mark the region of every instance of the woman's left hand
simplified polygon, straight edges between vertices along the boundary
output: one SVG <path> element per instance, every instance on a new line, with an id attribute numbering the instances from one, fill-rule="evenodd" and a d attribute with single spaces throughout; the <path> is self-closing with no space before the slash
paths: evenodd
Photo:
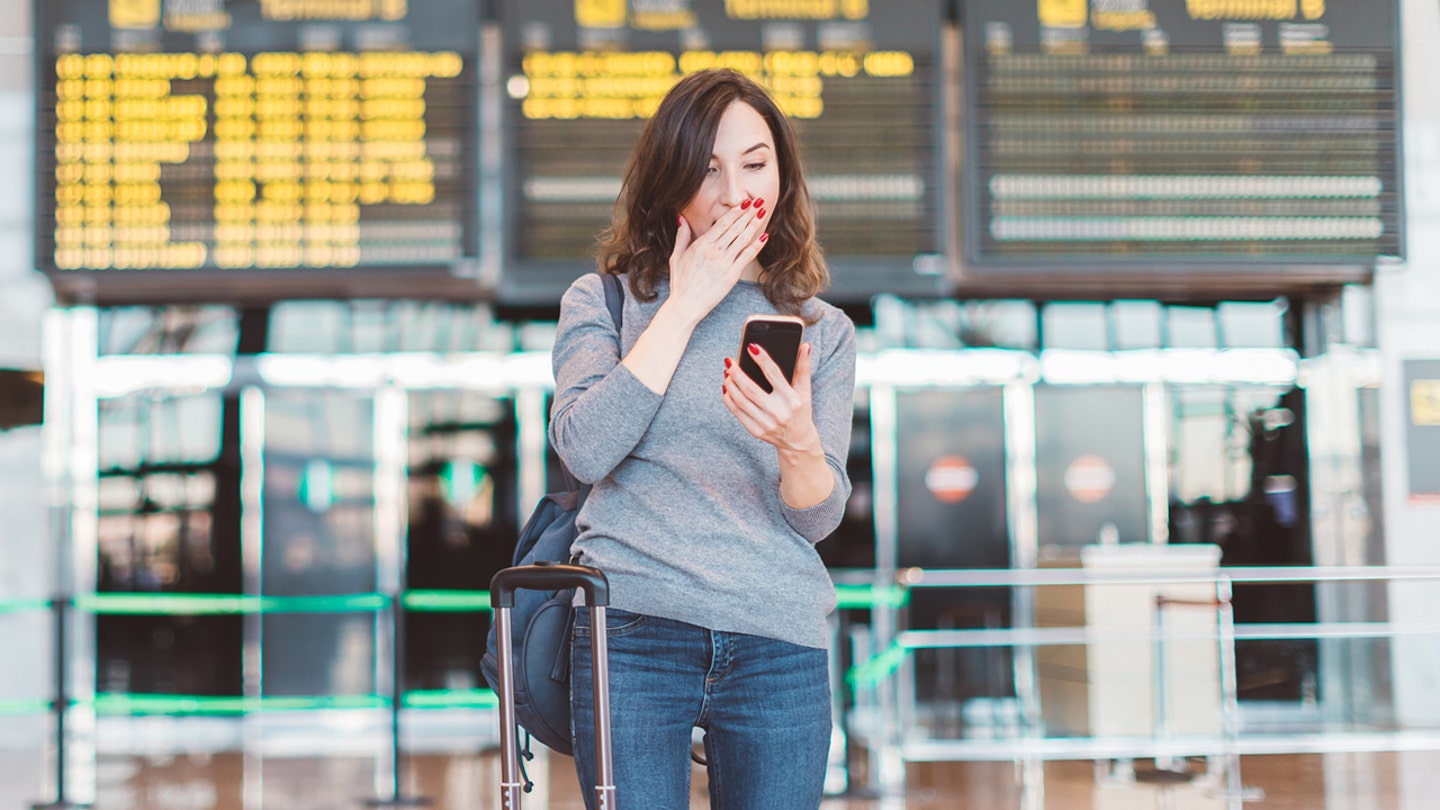
<path id="1" fill-rule="evenodd" d="M 810 343 L 801 346 L 797 356 L 793 382 L 787 382 L 781 370 L 764 349 L 757 346 L 745 347 L 741 351 L 750 351 L 753 359 L 765 375 L 773 390 L 768 394 L 747 375 L 740 370 L 738 360 L 726 359 L 723 390 L 724 403 L 750 434 L 774 446 L 781 451 L 812 453 L 821 452 L 820 438 L 812 417 L 811 390 Z"/>

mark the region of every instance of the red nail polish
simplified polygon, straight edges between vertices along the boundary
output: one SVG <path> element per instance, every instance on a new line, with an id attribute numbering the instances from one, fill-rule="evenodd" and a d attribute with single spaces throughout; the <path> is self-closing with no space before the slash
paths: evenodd
<path id="1" fill-rule="evenodd" d="M 759 238 L 759 240 L 762 244 L 768 240 L 769 233 L 762 233 Z"/>
<path id="2" fill-rule="evenodd" d="M 682 226 L 684 221 L 683 215 L 677 215 L 677 227 Z"/>
<path id="3" fill-rule="evenodd" d="M 724 395 L 728 393 L 727 387 L 722 385 L 722 395 Z"/>
<path id="4" fill-rule="evenodd" d="M 748 349 L 752 355 L 758 356 L 760 352 L 760 347 L 756 343 L 751 343 L 748 345 Z"/>
<path id="5" fill-rule="evenodd" d="M 763 198 L 758 198 L 753 202 L 754 206 L 758 209 L 762 207 L 765 202 Z"/>
<path id="6" fill-rule="evenodd" d="M 751 200 L 747 199 L 741 203 L 740 208 L 744 210 L 748 209 L 751 204 Z"/>
<path id="7" fill-rule="evenodd" d="M 763 219 L 766 213 L 765 209 L 760 209 L 756 215 L 757 219 Z"/>
<path id="8" fill-rule="evenodd" d="M 727 369 L 731 367 L 732 363 L 731 358 L 726 357 L 724 360 L 724 364 Z"/>

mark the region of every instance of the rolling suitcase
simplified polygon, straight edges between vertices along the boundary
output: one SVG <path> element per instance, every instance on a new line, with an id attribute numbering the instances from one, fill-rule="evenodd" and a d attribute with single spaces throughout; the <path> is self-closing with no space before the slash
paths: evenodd
<path id="1" fill-rule="evenodd" d="M 605 615 L 608 604 L 608 581 L 602 572 L 592 567 L 564 564 L 544 564 L 512 567 L 500 570 L 492 579 L 490 596 L 497 632 L 499 682 L 496 686 L 500 707 L 501 767 L 501 810 L 520 810 L 522 790 L 518 733 L 514 707 L 515 681 L 512 630 L 510 613 L 517 589 L 554 590 L 574 587 L 582 591 L 591 614 L 597 784 L 595 788 L 598 810 L 615 810 L 615 794 L 610 727 L 607 636 Z"/>

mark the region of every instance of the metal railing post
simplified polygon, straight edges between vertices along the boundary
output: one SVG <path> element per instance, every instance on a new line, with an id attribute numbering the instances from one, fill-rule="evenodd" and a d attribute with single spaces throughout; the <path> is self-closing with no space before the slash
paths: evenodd
<path id="1" fill-rule="evenodd" d="M 1224 749 L 1225 773 L 1224 787 L 1214 795 L 1235 804 L 1259 801 L 1264 798 L 1264 792 L 1257 788 L 1247 788 L 1242 785 L 1240 758 L 1238 750 L 1240 717 L 1239 712 L 1237 665 L 1235 651 L 1235 634 L 1232 598 L 1233 592 L 1231 580 L 1223 575 L 1217 578 L 1216 589 L 1222 708 L 1222 737 Z"/>
<path id="2" fill-rule="evenodd" d="M 54 646 L 53 664 L 54 678 L 54 694 L 52 707 L 55 723 L 55 797 L 53 801 L 31 804 L 32 810 L 66 810 L 89 807 L 91 805 L 69 801 L 66 792 L 67 773 L 66 768 L 68 741 L 66 730 L 66 717 L 69 707 L 67 652 L 68 636 L 66 627 L 69 598 L 63 593 L 55 596 L 51 602 L 54 628 L 53 632 Z"/>

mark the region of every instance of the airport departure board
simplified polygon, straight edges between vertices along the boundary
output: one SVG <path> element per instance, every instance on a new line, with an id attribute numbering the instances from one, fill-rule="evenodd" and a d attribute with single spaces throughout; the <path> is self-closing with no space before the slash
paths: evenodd
<path id="1" fill-rule="evenodd" d="M 464 286 L 476 254 L 476 70 L 480 25 L 476 0 L 45 0 L 35 5 L 39 62 L 37 261 L 63 295 L 105 302 L 187 299 L 275 299 L 313 295 L 414 295 Z"/>
<path id="2" fill-rule="evenodd" d="M 1397 32 L 1397 10 L 1393 0 L 966 0 L 964 8 L 966 173 L 963 210 L 967 271 L 980 276 L 1038 272 L 1240 278 L 1342 280 L 1367 273 L 1378 258 L 1403 254 Z"/>
<path id="3" fill-rule="evenodd" d="M 940 7 L 936 0 L 885 3 L 863 0 L 511 0 L 503 5 L 507 150 L 505 298 L 529 302 L 556 301 L 571 280 L 594 267 L 595 237 L 609 225 L 625 163 L 643 125 L 670 87 L 686 73 L 709 67 L 732 67 L 754 78 L 771 92 L 796 129 L 818 218 L 819 237 L 833 273 L 831 301 L 863 301 L 876 292 L 934 291 L 943 280 L 943 213 L 951 204 L 940 157 Z"/>

